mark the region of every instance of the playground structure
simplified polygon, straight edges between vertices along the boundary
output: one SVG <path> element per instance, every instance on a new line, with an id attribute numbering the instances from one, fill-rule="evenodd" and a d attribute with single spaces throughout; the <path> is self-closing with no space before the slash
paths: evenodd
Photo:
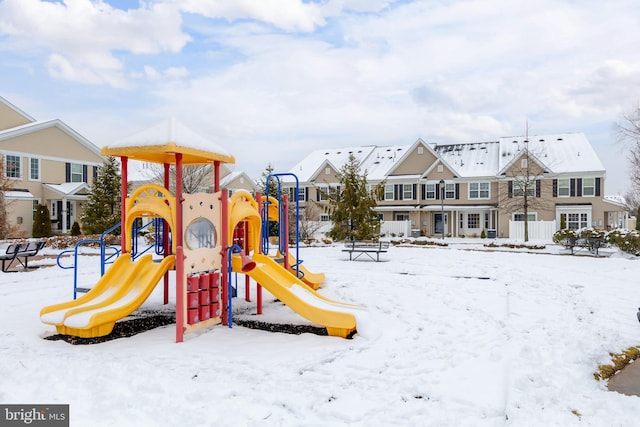
<path id="1" fill-rule="evenodd" d="M 174 121 L 170 120 L 102 149 L 103 155 L 120 157 L 122 168 L 121 254 L 93 287 L 84 295 L 74 300 L 45 307 L 41 311 L 41 322 L 56 326 L 57 333 L 85 337 L 96 337 L 110 334 L 116 322 L 131 314 L 143 304 L 160 281 L 164 278 L 164 304 L 169 303 L 170 273 L 175 276 L 176 342 L 182 342 L 186 334 L 219 324 L 232 326 L 232 273 L 246 274 L 246 297 L 249 297 L 250 277 L 256 282 L 257 312 L 262 313 L 262 287 L 303 317 L 326 328 L 329 335 L 343 337 L 351 336 L 356 331 L 356 316 L 361 307 L 332 301 L 315 291 L 324 280 L 324 273 L 313 273 L 302 266 L 297 249 L 295 255 L 289 252 L 288 233 L 287 197 L 265 197 L 240 191 L 229 197 L 227 191 L 220 189 L 220 167 L 222 163 L 234 163 L 235 159 L 221 148 Z M 162 220 L 161 260 L 153 260 L 151 253 L 135 258 L 132 254 L 136 241 L 135 224 L 139 218 Z M 144 184 L 127 197 L 128 159 L 162 164 L 164 168 L 164 185 Z M 213 165 L 213 193 L 185 194 L 182 187 L 184 165 Z M 281 230 L 277 253 L 269 255 L 268 221 L 278 221 Z M 175 181 L 171 182 L 170 167 L 175 167 Z"/>

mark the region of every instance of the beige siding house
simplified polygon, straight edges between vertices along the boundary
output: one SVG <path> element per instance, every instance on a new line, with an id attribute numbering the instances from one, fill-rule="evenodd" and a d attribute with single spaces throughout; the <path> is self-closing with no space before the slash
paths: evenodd
<path id="1" fill-rule="evenodd" d="M 59 233 L 67 233 L 75 221 L 79 222 L 89 190 L 98 167 L 102 165 L 104 160 L 97 147 L 60 120 L 38 121 L 0 96 L 0 148 L 5 174 L 11 185 L 11 190 L 5 193 L 9 225 L 15 230 L 12 237 L 31 236 L 35 210 L 39 204 L 47 204 L 50 213 L 53 231 Z"/>
<path id="2" fill-rule="evenodd" d="M 524 200 L 526 195 L 528 221 L 549 222 L 556 230 L 562 225 L 574 229 L 593 226 L 603 229 L 628 227 L 628 214 L 623 204 L 603 196 L 606 170 L 583 133 L 566 133 L 555 135 L 541 135 L 526 137 L 504 137 L 496 141 L 454 144 L 428 144 L 421 139 L 410 145 L 386 146 L 366 146 L 314 151 L 290 170 L 299 179 L 299 199 L 303 208 L 308 203 L 326 204 L 317 190 L 339 186 L 337 175 L 351 153 L 360 162 L 361 172 L 366 172 L 368 182 L 373 185 L 385 182 L 384 195 L 377 207 L 380 218 L 385 221 L 410 221 L 412 234 L 437 237 L 441 236 L 464 237 L 480 236 L 483 232 L 489 236 L 510 238 L 510 226 L 524 221 Z M 329 220 L 328 216 L 321 214 L 320 220 Z"/>

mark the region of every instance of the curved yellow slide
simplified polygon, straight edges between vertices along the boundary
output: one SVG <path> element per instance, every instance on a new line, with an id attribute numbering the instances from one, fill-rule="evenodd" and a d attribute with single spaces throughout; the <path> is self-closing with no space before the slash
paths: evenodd
<path id="1" fill-rule="evenodd" d="M 91 291 L 76 300 L 45 307 L 40 311 L 40 318 L 43 323 L 55 325 L 58 333 L 88 338 L 108 335 L 112 331 L 116 321 L 125 317 L 140 307 L 150 294 L 164 274 L 174 266 L 175 256 L 168 256 L 158 263 L 154 262 L 150 254 L 145 255 L 136 261 L 132 261 L 128 252 L 120 256 L 101 278 Z"/>
<path id="2" fill-rule="evenodd" d="M 251 259 L 257 264 L 255 268 L 245 273 L 265 288 L 273 295 L 300 315 L 312 322 L 326 327 L 328 334 L 332 336 L 349 337 L 356 329 L 356 318 L 355 313 L 363 308 L 359 306 L 332 301 L 316 292 L 282 267 L 269 256 L 254 254 Z M 232 269 L 237 272 L 242 272 L 240 256 L 234 255 L 232 261 Z"/>

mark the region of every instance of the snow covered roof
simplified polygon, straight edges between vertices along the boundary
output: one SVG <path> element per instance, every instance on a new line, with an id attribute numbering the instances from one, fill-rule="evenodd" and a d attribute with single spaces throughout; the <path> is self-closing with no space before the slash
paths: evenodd
<path id="1" fill-rule="evenodd" d="M 25 191 L 15 190 L 11 190 L 9 191 L 4 191 L 4 198 L 8 200 L 25 200 L 34 199 L 34 195 L 30 192 L 26 190 Z"/>
<path id="2" fill-rule="evenodd" d="M 329 165 L 337 171 L 347 162 L 351 153 L 356 159 L 361 162 L 374 150 L 375 146 L 360 146 L 358 147 L 352 147 L 333 149 L 323 149 L 314 151 L 293 167 L 290 171 L 298 177 L 299 182 L 310 182 L 320 171 L 325 165 Z M 292 179 L 288 178 L 283 181 L 289 181 Z"/>
<path id="3" fill-rule="evenodd" d="M 68 196 L 77 194 L 80 190 L 90 191 L 89 187 L 86 183 L 82 182 L 72 182 L 74 183 L 52 184 L 43 184 L 44 187 L 53 191 L 60 195 L 64 196 Z"/>
<path id="4" fill-rule="evenodd" d="M 591 145 L 583 133 L 564 133 L 559 134 L 505 137 L 500 138 L 499 166 L 499 173 L 503 172 L 513 160 L 517 158 L 528 143 L 528 151 L 552 173 L 605 172 L 604 167 Z"/>
<path id="5" fill-rule="evenodd" d="M 235 163 L 235 158 L 218 144 L 198 134 L 175 119 L 171 118 L 162 121 L 148 128 L 103 147 L 102 154 L 113 156 L 125 156 L 131 159 L 159 163 L 175 164 L 175 153 L 181 153 L 183 157 L 183 164 L 202 164 L 214 161 L 220 161 L 226 163 Z"/>
<path id="6" fill-rule="evenodd" d="M 381 181 L 385 179 L 393 168 L 398 165 L 398 164 L 412 146 L 411 144 L 407 144 L 403 145 L 383 146 L 375 146 L 368 157 L 361 162 L 361 172 L 367 171 L 367 179 L 371 181 Z"/>
<path id="7" fill-rule="evenodd" d="M 516 159 L 525 146 L 525 139 L 527 139 L 528 149 L 538 162 L 551 172 L 562 174 L 573 173 L 606 172 L 603 165 L 584 134 L 580 133 L 566 133 L 562 134 L 540 135 L 525 137 L 503 137 L 496 141 L 449 144 L 425 144 L 435 155 L 437 159 L 434 165 L 439 161 L 453 171 L 459 178 L 481 178 L 498 176 Z M 367 180 L 380 181 L 387 178 L 407 157 L 415 144 L 411 145 L 375 146 L 366 146 L 314 151 L 292 168 L 290 172 L 298 176 L 300 182 L 313 182 L 323 167 L 329 165 L 338 171 L 346 162 L 351 153 L 360 161 L 361 172 L 367 171 Z M 419 176 L 394 176 L 393 179 L 419 178 Z"/>
<path id="8" fill-rule="evenodd" d="M 244 177 L 247 182 L 248 186 L 255 187 L 255 181 L 248 176 L 245 172 L 241 171 L 233 171 L 221 178 L 220 183 L 220 187 L 225 187 L 232 183 L 232 182 L 240 177 Z"/>
<path id="9" fill-rule="evenodd" d="M 495 176 L 498 170 L 499 152 L 499 144 L 496 140 L 491 142 L 484 142 L 459 144 L 437 145 L 433 147 L 434 150 L 441 159 L 461 177 L 480 177 Z"/>

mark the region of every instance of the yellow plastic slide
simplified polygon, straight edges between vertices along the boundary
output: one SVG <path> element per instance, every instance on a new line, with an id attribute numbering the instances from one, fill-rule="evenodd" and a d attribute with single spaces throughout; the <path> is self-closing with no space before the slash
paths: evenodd
<path id="1" fill-rule="evenodd" d="M 166 257 L 159 263 L 153 261 L 151 254 L 144 255 L 138 260 L 132 261 L 129 252 L 120 256 L 101 278 L 91 291 L 75 300 L 45 307 L 40 312 L 41 322 L 48 324 L 55 325 L 58 333 L 88 338 L 108 335 L 112 331 L 116 321 L 125 317 L 137 309 L 148 297 L 165 272 L 172 268 L 175 262 L 174 255 Z"/>
<path id="2" fill-rule="evenodd" d="M 302 263 L 297 266 L 298 270 L 303 273 L 302 281 L 315 290 L 318 289 L 325 279 L 325 275 L 323 272 L 317 273 L 313 273 L 306 268 L 303 263 Z M 290 251 L 288 258 L 289 266 L 289 270 L 295 277 L 296 273 L 296 269 L 293 267 L 297 261 L 294 255 Z"/>
<path id="3" fill-rule="evenodd" d="M 266 289 L 273 295 L 300 315 L 312 322 L 326 327 L 329 335 L 333 336 L 348 337 L 356 328 L 356 318 L 354 313 L 363 309 L 359 306 L 332 301 L 316 292 L 282 267 L 269 256 L 254 254 L 251 259 L 257 264 L 255 268 L 243 274 L 247 274 Z M 241 272 L 240 256 L 234 255 L 232 261 L 232 267 L 234 271 Z"/>

